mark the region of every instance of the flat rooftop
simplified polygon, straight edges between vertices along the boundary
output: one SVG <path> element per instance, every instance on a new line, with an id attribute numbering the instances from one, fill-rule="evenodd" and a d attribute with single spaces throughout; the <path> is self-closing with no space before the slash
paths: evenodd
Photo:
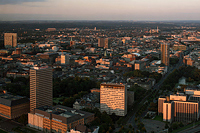
<path id="1" fill-rule="evenodd" d="M 9 94 L 8 94 L 2 93 L 4 94 L 0 94 L 0 104 L 6 105 L 7 106 L 11 106 L 9 107 L 21 104 L 28 102 L 29 102 L 29 99 L 25 97 L 20 96 L 16 96 Z"/>
<path id="2" fill-rule="evenodd" d="M 50 113 L 61 116 L 67 118 L 68 118 L 72 117 L 76 115 L 79 115 L 84 118 L 94 114 L 87 112 L 75 109 L 72 108 L 59 105 L 56 106 L 52 107 L 48 106 L 44 106 L 36 109 L 44 111 L 47 113 Z"/>
<path id="3" fill-rule="evenodd" d="M 9 94 L 0 94 L 0 98 L 10 100 L 12 101 L 20 99 L 25 97 L 20 96 L 16 96 Z"/>
<path id="4" fill-rule="evenodd" d="M 101 85 L 110 86 L 119 86 L 124 87 L 126 85 L 122 84 L 112 83 L 101 83 Z"/>

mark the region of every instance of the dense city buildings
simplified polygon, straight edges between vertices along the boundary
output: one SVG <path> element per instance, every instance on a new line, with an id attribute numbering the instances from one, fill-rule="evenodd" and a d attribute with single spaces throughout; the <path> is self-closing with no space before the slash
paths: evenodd
<path id="1" fill-rule="evenodd" d="M 30 106 L 29 99 L 25 97 L 20 96 L 16 96 L 9 94 L 6 93 L 6 91 L 2 92 L 4 93 L 0 93 L 0 116 L 8 119 L 13 119 L 19 117 L 24 114 L 27 114 L 30 110 Z"/>
<path id="2" fill-rule="evenodd" d="M 164 65 L 169 66 L 169 55 L 170 57 L 169 52 L 169 44 L 167 43 L 161 43 L 161 61 Z"/>
<path id="3" fill-rule="evenodd" d="M 113 113 L 114 113 L 119 116 L 125 116 L 127 113 L 127 90 L 126 85 L 121 84 L 107 83 L 102 83 L 100 86 L 100 108 L 101 112 L 107 111 L 106 112 L 111 115 Z"/>
<path id="4" fill-rule="evenodd" d="M 30 111 L 34 110 L 36 108 L 43 106 L 52 106 L 53 102 L 52 100 L 53 98 L 52 78 L 52 68 L 49 67 L 45 65 L 37 65 L 30 69 Z"/>
<path id="5" fill-rule="evenodd" d="M 4 44 L 5 48 L 10 48 L 18 46 L 17 45 L 17 33 L 4 33 Z"/>
<path id="6" fill-rule="evenodd" d="M 36 128 L 45 132 L 61 132 L 63 133 L 68 131 L 71 129 L 75 128 L 76 126 L 81 125 L 87 124 L 94 120 L 94 114 L 83 111 L 78 110 L 71 108 L 58 105 L 58 106 L 51 107 L 49 106 L 45 106 L 32 110 L 28 115 L 28 124 L 31 128 L 32 127 Z"/>
<path id="7" fill-rule="evenodd" d="M 4 96 L 11 95 L 15 98 L 24 97 L 30 97 L 30 104 L 28 117 L 29 128 L 33 127 L 43 131 L 62 132 L 92 132 L 93 125 L 101 132 L 118 132 L 118 128 L 123 132 L 128 132 L 125 127 L 132 125 L 135 130 L 129 129 L 130 132 L 137 132 L 136 130 L 151 132 L 159 132 L 165 128 L 165 122 L 155 122 L 154 118 L 162 117 L 164 121 L 168 121 L 169 131 L 173 124 L 183 122 L 184 126 L 193 121 L 199 120 L 199 106 L 200 97 L 199 86 L 200 52 L 200 31 L 199 33 L 200 24 L 196 23 L 191 27 L 189 22 L 185 23 L 179 22 L 140 22 L 126 21 L 122 22 L 100 21 L 88 22 L 90 21 L 56 22 L 35 21 L 37 22 L 23 22 L 29 24 L 21 25 L 21 21 L 16 23 L 9 22 L 5 24 L 0 23 L 0 60 L 0 88 L 9 92 Z M 28 113 L 22 111 L 17 115 L 8 112 L 12 109 L 12 104 L 2 103 L 1 106 L 4 111 L 0 111 L 0 113 L 9 116 L 3 118 L 13 119 L 19 121 L 27 115 L 21 115 Z M 10 45 L 4 48 L 4 32 L 17 32 L 17 47 Z M 195 84 L 194 89 L 185 83 L 178 86 L 174 86 L 181 76 L 186 77 L 186 81 L 190 84 Z M 93 113 L 87 119 L 80 110 L 88 111 Z M 0 129 L 4 127 L 0 118 Z M 176 75 L 169 80 L 169 75 Z M 18 105 L 17 110 L 24 107 Z M 118 127 L 122 124 L 125 129 Z M 172 93 L 179 91 L 176 95 Z M 158 94 L 163 96 L 158 98 Z"/>

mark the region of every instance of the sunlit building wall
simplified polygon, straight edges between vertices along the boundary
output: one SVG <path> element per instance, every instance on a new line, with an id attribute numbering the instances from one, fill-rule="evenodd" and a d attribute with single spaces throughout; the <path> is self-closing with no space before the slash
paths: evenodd
<path id="1" fill-rule="evenodd" d="M 127 90 L 126 85 L 121 84 L 107 83 L 102 83 L 100 86 L 100 108 L 101 112 L 107 111 L 106 112 L 111 115 L 113 113 L 114 113 L 119 116 L 125 116 L 127 113 Z"/>

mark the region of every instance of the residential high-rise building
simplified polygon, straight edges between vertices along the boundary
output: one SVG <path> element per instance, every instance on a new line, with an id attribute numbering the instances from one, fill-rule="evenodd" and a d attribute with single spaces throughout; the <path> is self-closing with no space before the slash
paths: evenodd
<path id="1" fill-rule="evenodd" d="M 68 54 L 66 55 L 62 54 L 61 57 L 61 64 L 64 65 L 69 63 L 69 55 Z"/>
<path id="2" fill-rule="evenodd" d="M 125 116 L 127 113 L 127 90 L 126 85 L 121 84 L 107 83 L 102 83 L 100 86 L 100 108 L 101 112 L 107 111 L 106 112 L 111 115 L 113 113 L 114 113 L 119 116 Z"/>
<path id="3" fill-rule="evenodd" d="M 110 40 L 107 38 L 105 38 L 104 41 L 104 48 L 106 49 L 110 48 Z"/>
<path id="4" fill-rule="evenodd" d="M 98 38 L 98 47 L 104 47 L 104 38 Z"/>
<path id="5" fill-rule="evenodd" d="M 47 66 L 37 65 L 30 69 L 30 111 L 31 111 L 36 108 L 43 106 L 52 106 L 53 102 L 52 103 L 53 95 L 52 90 L 53 92 L 52 85 L 52 68 L 50 68 Z"/>
<path id="6" fill-rule="evenodd" d="M 99 38 L 98 39 L 98 47 L 102 47 L 106 49 L 110 48 L 110 42 L 109 38 L 105 38 L 101 37 Z"/>
<path id="7" fill-rule="evenodd" d="M 161 46 L 161 63 L 166 64 L 164 65 L 169 66 L 169 44 L 167 43 L 162 43 Z"/>
<path id="8" fill-rule="evenodd" d="M 4 44 L 5 48 L 10 48 L 18 46 L 17 45 L 17 33 L 4 33 Z"/>

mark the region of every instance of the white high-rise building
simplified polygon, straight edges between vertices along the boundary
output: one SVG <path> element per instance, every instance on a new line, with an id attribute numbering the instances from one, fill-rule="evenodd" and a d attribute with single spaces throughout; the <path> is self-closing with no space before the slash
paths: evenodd
<path id="1" fill-rule="evenodd" d="M 111 115 L 113 113 L 114 113 L 118 116 L 125 116 L 127 113 L 127 90 L 126 85 L 121 84 L 107 83 L 102 83 L 100 86 L 100 108 L 101 112 L 107 111 L 106 112 Z"/>

